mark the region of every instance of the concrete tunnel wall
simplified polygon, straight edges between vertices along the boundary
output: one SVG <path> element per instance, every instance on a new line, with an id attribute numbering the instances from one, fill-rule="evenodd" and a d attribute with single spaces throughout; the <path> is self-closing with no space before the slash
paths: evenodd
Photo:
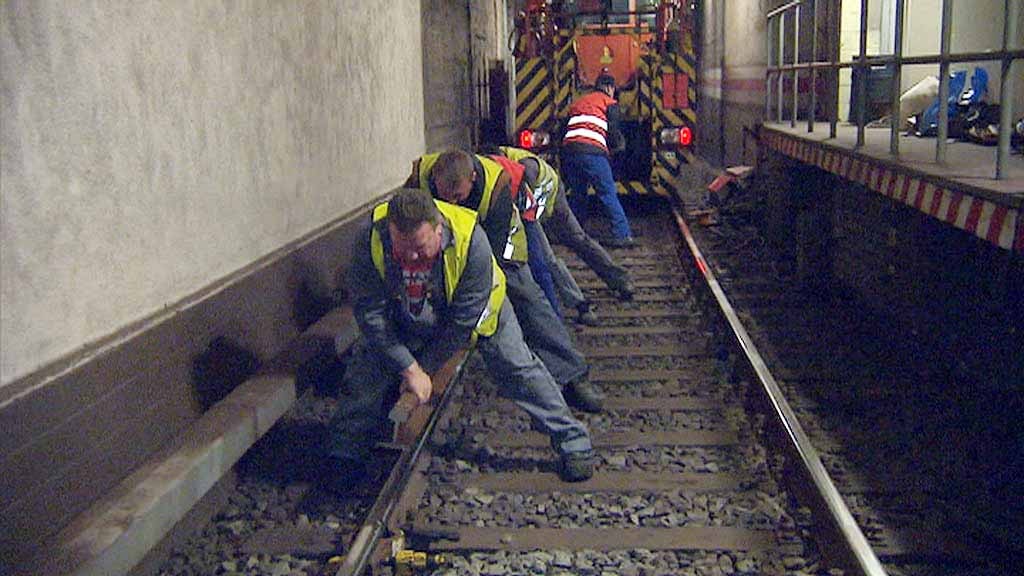
<path id="1" fill-rule="evenodd" d="M 5 431 L 0 442 L 0 567 L 31 551 L 197 419 L 205 403 L 201 368 L 217 357 L 229 365 L 246 357 L 218 356 L 212 345 L 222 338 L 265 363 L 325 310 L 344 287 L 344 273 L 364 207 L 405 181 L 412 160 L 427 148 L 470 147 L 474 131 L 469 64 L 470 17 L 492 22 L 507 9 L 504 0 L 406 0 L 383 3 L 328 2 L 242 6 L 232 2 L 146 0 L 133 5 L 12 1 L 0 6 L 0 217 L 0 325 L 0 421 Z M 479 44 L 501 44 L 486 28 L 472 34 Z M 211 374 L 213 381 L 230 380 L 230 371 Z"/>
<path id="2" fill-rule="evenodd" d="M 409 160 L 425 150 L 420 1 L 243 4 L 214 0 L 95 3 L 14 0 L 1 7 L 0 62 L 2 158 L 2 195 L 0 387 L 54 360 L 160 310 L 400 184 L 408 172 Z"/>

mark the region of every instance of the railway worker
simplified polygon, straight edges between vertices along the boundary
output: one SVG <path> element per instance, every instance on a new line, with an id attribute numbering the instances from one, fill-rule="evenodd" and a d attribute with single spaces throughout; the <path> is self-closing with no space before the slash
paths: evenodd
<path id="1" fill-rule="evenodd" d="M 524 166 L 524 180 L 532 192 L 538 221 L 542 224 L 544 233 L 556 242 L 566 246 L 580 257 L 590 268 L 594 270 L 609 288 L 616 291 L 622 300 L 631 300 L 635 292 L 628 270 L 614 262 L 606 250 L 583 230 L 567 202 L 564 185 L 556 169 L 538 155 L 523 149 L 504 146 L 498 149 L 507 157 Z M 590 307 L 565 265 L 560 259 L 555 258 L 550 268 L 559 294 L 569 305 L 580 311 L 582 318 L 587 311 L 593 317 Z M 548 245 L 547 252 L 554 257 Z"/>
<path id="2" fill-rule="evenodd" d="M 528 264 L 533 278 L 543 292 L 549 303 L 560 319 L 564 320 L 561 310 L 561 305 L 554 281 L 552 268 L 555 264 L 555 258 L 542 228 L 537 219 L 537 206 L 532 192 L 524 180 L 525 167 L 504 155 L 498 148 L 486 147 L 481 151 L 483 156 L 497 162 L 510 178 L 510 189 L 514 203 L 520 214 L 527 240 Z"/>
<path id="3" fill-rule="evenodd" d="M 497 163 L 488 158 L 458 150 L 440 154 L 427 154 L 416 160 L 406 186 L 428 190 L 436 198 L 474 210 L 507 279 L 508 295 L 521 324 L 526 342 L 542 361 L 561 387 L 569 405 L 584 411 L 595 413 L 602 411 L 602 400 L 590 383 L 588 377 L 589 368 L 583 356 L 576 350 L 564 325 L 533 278 L 528 263 L 527 239 L 520 215 L 511 195 L 511 178 Z"/>
<path id="4" fill-rule="evenodd" d="M 525 344 L 515 311 L 506 298 L 506 282 L 473 211 L 438 201 L 421 189 L 401 189 L 390 201 L 373 209 L 372 221 L 357 244 L 349 276 L 356 318 L 361 334 L 345 376 L 353 393 L 340 406 L 330 424 L 329 451 L 335 473 L 327 482 L 328 487 L 342 492 L 364 474 L 372 435 L 384 420 L 385 400 L 398 386 L 415 394 L 421 404 L 428 401 L 432 392 L 431 374 L 443 365 L 453 353 L 475 341 L 493 381 L 530 416 L 534 426 L 550 436 L 552 446 L 561 456 L 560 476 L 567 481 L 583 481 L 592 475 L 592 446 L 585 426 L 572 416 L 551 374 Z"/>
<path id="5" fill-rule="evenodd" d="M 577 216 L 585 215 L 586 195 L 589 185 L 593 187 L 611 222 L 613 238 L 605 243 L 614 247 L 627 247 L 635 244 L 629 223 L 619 200 L 609 158 L 610 143 L 622 139 L 618 129 L 619 114 L 618 103 L 614 98 L 615 82 L 611 75 L 603 72 L 597 79 L 593 91 L 573 101 L 569 110 L 569 117 L 560 152 L 562 174 L 573 193 L 570 203 Z"/>

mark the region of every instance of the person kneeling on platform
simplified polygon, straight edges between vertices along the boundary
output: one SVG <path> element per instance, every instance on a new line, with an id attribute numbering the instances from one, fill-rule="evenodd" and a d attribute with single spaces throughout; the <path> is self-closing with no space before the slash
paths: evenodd
<path id="1" fill-rule="evenodd" d="M 507 300 L 505 278 L 473 211 L 432 199 L 427 191 L 402 189 L 388 202 L 374 208 L 371 224 L 357 245 L 349 275 L 356 319 L 361 333 L 345 376 L 351 390 L 331 422 L 328 449 L 333 468 L 326 487 L 342 492 L 363 475 L 374 434 L 386 416 L 385 400 L 398 384 L 425 404 L 432 395 L 431 375 L 454 353 L 475 341 L 493 381 L 530 416 L 534 427 L 547 434 L 561 458 L 560 477 L 571 482 L 586 480 L 592 476 L 592 447 L 587 429 L 570 412 L 557 384 L 542 362 L 527 348 L 514 310 Z"/>

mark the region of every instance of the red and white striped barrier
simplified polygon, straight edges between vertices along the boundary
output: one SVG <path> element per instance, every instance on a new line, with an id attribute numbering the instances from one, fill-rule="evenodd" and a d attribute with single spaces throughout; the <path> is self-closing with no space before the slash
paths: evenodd
<path id="1" fill-rule="evenodd" d="M 762 141 L 770 148 L 805 163 L 812 164 L 848 180 L 862 184 L 871 190 L 905 204 L 957 228 L 964 230 L 1001 248 L 1024 253 L 1024 213 L 1018 209 L 945 187 L 928 178 L 895 169 L 889 165 L 838 151 L 831 150 L 815 143 L 804 142 L 775 133 L 762 133 Z"/>

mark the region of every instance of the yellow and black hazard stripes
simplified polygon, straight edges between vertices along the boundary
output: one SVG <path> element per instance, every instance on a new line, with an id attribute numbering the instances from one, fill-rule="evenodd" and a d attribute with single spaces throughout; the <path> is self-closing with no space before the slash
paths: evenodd
<path id="1" fill-rule="evenodd" d="M 539 129 L 550 119 L 552 112 L 552 98 L 553 92 L 549 67 L 547 61 L 541 57 L 536 57 L 516 60 L 516 99 L 515 132 L 527 129 Z"/>
<path id="2" fill-rule="evenodd" d="M 626 182 L 616 181 L 617 192 L 621 195 L 635 195 L 658 194 L 665 195 L 665 192 L 658 190 L 656 186 L 646 182 L 636 181 L 630 181 Z"/>
<path id="3" fill-rule="evenodd" d="M 575 34 L 562 30 L 559 36 L 560 45 L 555 52 L 555 65 L 556 69 L 554 83 L 556 94 L 555 98 L 556 116 L 560 118 L 568 117 L 568 111 L 574 97 L 574 87 L 577 64 L 574 46 Z"/>

